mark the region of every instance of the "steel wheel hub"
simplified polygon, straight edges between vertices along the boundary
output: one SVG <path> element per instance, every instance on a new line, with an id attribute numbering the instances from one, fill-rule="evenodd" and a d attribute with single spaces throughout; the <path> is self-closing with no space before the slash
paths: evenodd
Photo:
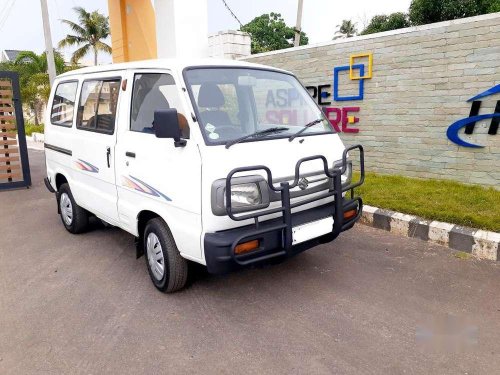
<path id="1" fill-rule="evenodd" d="M 158 237 L 153 233 L 149 233 L 146 242 L 146 246 L 148 261 L 151 270 L 155 278 L 159 281 L 163 279 L 165 270 L 165 266 L 163 253 L 161 244 Z"/>
<path id="2" fill-rule="evenodd" d="M 73 210 L 71 201 L 67 193 L 63 193 L 60 198 L 60 209 L 62 217 L 66 225 L 68 225 L 68 226 L 72 224 L 73 216 Z"/>

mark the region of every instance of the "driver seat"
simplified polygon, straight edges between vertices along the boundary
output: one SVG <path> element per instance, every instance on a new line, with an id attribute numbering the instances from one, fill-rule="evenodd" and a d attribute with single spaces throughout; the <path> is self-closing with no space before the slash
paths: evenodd
<path id="1" fill-rule="evenodd" d="M 220 126 L 231 126 L 233 125 L 227 113 L 227 112 L 220 110 L 220 107 L 223 107 L 225 103 L 225 99 L 223 94 L 219 87 L 214 83 L 203 83 L 200 87 L 198 98 L 198 107 L 207 108 L 199 113 L 203 124 L 207 125 L 209 123 L 217 127 Z"/>

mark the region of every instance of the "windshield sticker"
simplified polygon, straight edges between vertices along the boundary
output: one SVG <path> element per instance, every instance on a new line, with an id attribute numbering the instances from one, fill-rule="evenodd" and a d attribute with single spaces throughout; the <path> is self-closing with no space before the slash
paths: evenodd
<path id="1" fill-rule="evenodd" d="M 211 133 L 215 131 L 216 127 L 215 129 L 215 126 L 210 123 L 207 123 L 207 125 L 205 127 L 206 130 Z"/>
<path id="2" fill-rule="evenodd" d="M 90 163 L 87 162 L 81 159 L 79 159 L 74 162 L 76 167 L 81 170 L 94 173 L 98 173 L 100 169 Z"/>
<path id="3" fill-rule="evenodd" d="M 129 175 L 128 177 L 122 175 L 122 185 L 129 188 L 134 190 L 140 192 L 153 196 L 157 197 L 161 197 L 167 201 L 172 201 L 170 198 L 146 183 L 134 177 Z"/>
<path id="4" fill-rule="evenodd" d="M 220 138 L 219 134 L 215 133 L 216 127 L 210 123 L 207 123 L 207 124 L 205 127 L 208 133 L 208 137 L 213 140 L 216 140 Z"/>

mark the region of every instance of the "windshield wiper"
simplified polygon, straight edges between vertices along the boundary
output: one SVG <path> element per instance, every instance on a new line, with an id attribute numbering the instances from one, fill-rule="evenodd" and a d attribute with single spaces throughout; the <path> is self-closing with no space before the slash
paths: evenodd
<path id="1" fill-rule="evenodd" d="M 289 137 L 289 141 L 291 142 L 292 141 L 301 134 L 307 129 L 323 121 L 324 120 L 323 118 L 319 118 L 310 122 L 305 125 L 298 131 Z"/>
<path id="2" fill-rule="evenodd" d="M 233 140 L 228 141 L 225 146 L 226 150 L 227 149 L 233 145 L 241 142 L 247 139 L 257 137 L 263 137 L 267 135 L 281 132 L 285 131 L 289 129 L 288 127 L 274 127 L 270 128 L 252 133 Z"/>

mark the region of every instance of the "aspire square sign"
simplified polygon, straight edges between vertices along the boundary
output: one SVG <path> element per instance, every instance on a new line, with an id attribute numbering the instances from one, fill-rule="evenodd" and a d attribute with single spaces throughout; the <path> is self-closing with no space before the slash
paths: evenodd
<path id="1" fill-rule="evenodd" d="M 353 125 L 359 122 L 359 118 L 354 115 L 360 111 L 360 106 L 331 106 L 332 102 L 331 97 L 337 102 L 363 100 L 364 96 L 364 80 L 372 78 L 372 73 L 373 57 L 372 53 L 350 55 L 349 65 L 334 67 L 333 72 L 333 85 L 327 84 L 323 84 L 316 86 L 305 86 L 312 97 L 322 109 L 336 132 L 353 133 L 357 133 L 361 130 Z M 295 89 L 279 89 L 268 91 L 266 101 L 266 109 L 267 107 L 266 119 L 272 123 L 291 124 L 298 124 L 300 115 L 298 112 L 297 107 L 302 100 L 297 93 Z M 340 74 L 344 72 L 348 72 L 349 79 L 357 84 L 357 92 L 353 95 L 344 95 L 339 88 Z M 365 69 L 365 64 L 355 63 L 355 59 L 361 58 L 367 59 L 368 63 Z"/>
<path id="2" fill-rule="evenodd" d="M 360 106 L 332 106 L 332 102 L 355 101 L 363 101 L 365 80 L 372 78 L 373 57 L 372 53 L 362 53 L 349 56 L 349 65 L 333 67 L 333 84 L 320 84 L 316 86 L 305 86 L 310 94 L 322 109 L 333 127 L 337 132 L 352 133 L 359 133 L 360 129 L 353 125 L 359 122 L 359 118 L 354 115 L 359 113 Z M 458 146 L 472 148 L 481 148 L 485 146 L 461 138 L 464 136 L 470 138 L 474 131 L 476 123 L 483 120 L 490 121 L 488 136 L 496 135 L 500 124 L 500 97 L 494 98 L 500 94 L 500 83 L 471 98 L 466 102 L 472 103 L 469 117 L 457 120 L 448 127 L 445 132 L 449 140 Z M 266 116 L 267 120 L 273 123 L 290 124 L 301 124 L 300 111 L 300 104 L 303 100 L 297 93 L 295 89 L 268 90 L 266 102 L 267 111 Z M 492 113 L 479 113 L 482 102 L 484 100 L 497 101 Z M 355 94 L 346 95 L 346 72 L 351 84 L 356 85 Z M 367 63 L 359 63 L 359 59 L 363 59 Z"/>

